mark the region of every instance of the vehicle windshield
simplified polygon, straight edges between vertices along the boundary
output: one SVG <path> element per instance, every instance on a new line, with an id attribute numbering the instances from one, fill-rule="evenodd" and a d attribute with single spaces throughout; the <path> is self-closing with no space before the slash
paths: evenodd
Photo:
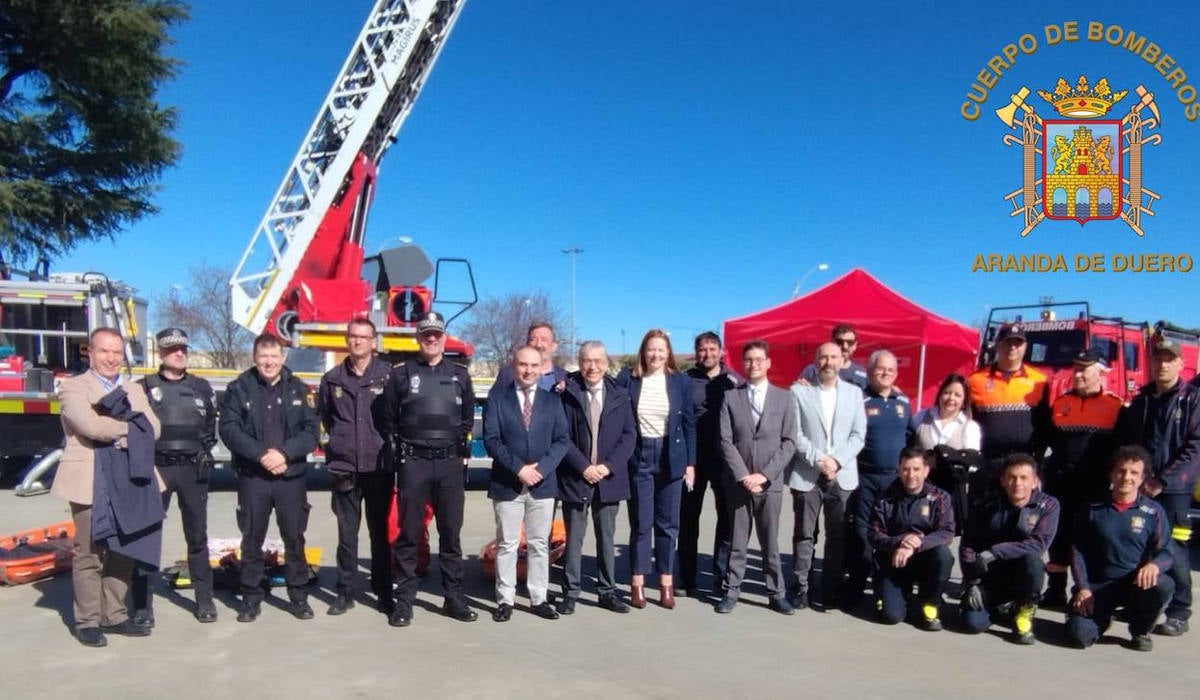
<path id="1" fill-rule="evenodd" d="M 1059 330 L 1055 331 L 1045 331 L 1027 332 L 1027 345 L 1024 361 L 1034 365 L 1058 369 L 1071 367 L 1074 357 L 1086 347 L 1086 338 L 1084 330 Z"/>

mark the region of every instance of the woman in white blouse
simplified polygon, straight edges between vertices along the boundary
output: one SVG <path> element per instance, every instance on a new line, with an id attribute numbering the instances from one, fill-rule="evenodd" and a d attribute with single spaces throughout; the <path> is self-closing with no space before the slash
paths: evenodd
<path id="1" fill-rule="evenodd" d="M 677 369 L 669 338 L 663 330 L 653 329 L 646 333 L 640 346 L 636 366 L 618 375 L 617 382 L 629 390 L 637 429 L 637 445 L 630 463 L 631 495 L 629 506 L 631 529 L 631 604 L 639 609 L 645 606 L 644 578 L 647 573 L 658 573 L 661 606 L 668 609 L 674 608 L 673 565 L 679 526 L 682 489 L 693 484 L 696 449 L 694 409 L 691 378 Z"/>
<path id="2" fill-rule="evenodd" d="M 951 493 L 957 532 L 962 533 L 967 513 L 967 478 L 971 469 L 980 465 L 981 428 L 971 417 L 965 376 L 950 373 L 941 383 L 935 405 L 914 415 L 914 442 L 921 447 L 934 452 L 934 461 L 930 476 L 931 482 Z"/>

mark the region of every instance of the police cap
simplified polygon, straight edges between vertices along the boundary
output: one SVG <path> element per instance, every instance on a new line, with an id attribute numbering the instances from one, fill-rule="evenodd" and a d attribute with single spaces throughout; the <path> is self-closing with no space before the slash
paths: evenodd
<path id="1" fill-rule="evenodd" d="M 183 329 L 176 327 L 168 327 L 159 332 L 155 335 L 157 347 L 163 349 L 189 345 L 189 339 L 187 334 Z"/>
<path id="2" fill-rule="evenodd" d="M 423 316 L 416 324 L 416 329 L 418 334 L 433 332 L 444 333 L 446 329 L 444 317 L 439 313 L 434 311 L 430 311 Z"/>

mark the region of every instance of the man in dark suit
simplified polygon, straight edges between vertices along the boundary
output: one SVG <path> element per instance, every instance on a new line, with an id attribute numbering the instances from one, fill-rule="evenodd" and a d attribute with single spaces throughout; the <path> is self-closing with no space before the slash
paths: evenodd
<path id="1" fill-rule="evenodd" d="M 491 392 L 484 416 L 484 444 L 493 461 L 489 497 L 493 500 L 497 530 L 496 565 L 496 593 L 498 605 L 492 616 L 496 622 L 510 620 L 516 589 L 516 570 L 522 523 L 526 542 L 527 585 L 533 612 L 546 620 L 560 617 L 547 598 L 549 571 L 549 538 L 557 493 L 556 469 L 566 453 L 569 440 L 566 417 L 558 394 L 538 387 L 542 355 L 536 348 L 525 346 L 518 350 L 514 359 L 514 384 L 510 389 Z"/>
<path id="2" fill-rule="evenodd" d="M 770 609 L 791 616 L 795 609 L 786 599 L 778 545 L 778 532 L 785 471 L 795 453 L 796 418 L 794 405 L 787 391 L 770 385 L 766 379 L 770 364 L 767 342 L 754 339 L 744 345 L 742 353 L 746 384 L 726 392 L 720 415 L 720 432 L 722 453 L 727 467 L 722 473 L 722 485 L 731 521 L 731 555 L 725 579 L 725 596 L 714 606 L 717 613 L 729 613 L 735 607 L 746 567 L 748 543 L 752 524 L 757 533 L 763 557 Z"/>
<path id="3" fill-rule="evenodd" d="M 628 613 L 630 608 L 619 598 L 615 580 L 615 522 L 620 503 L 630 497 L 628 466 L 636 441 L 634 418 L 628 392 L 606 376 L 610 364 L 605 347 L 599 341 L 587 341 L 580 346 L 578 357 L 580 370 L 568 375 L 562 397 L 570 435 L 566 456 L 557 473 L 567 535 L 567 541 L 563 573 L 563 598 L 556 609 L 561 614 L 572 614 L 581 590 L 581 559 L 587 512 L 591 508 L 596 540 L 597 590 L 600 606 L 618 613 Z"/>

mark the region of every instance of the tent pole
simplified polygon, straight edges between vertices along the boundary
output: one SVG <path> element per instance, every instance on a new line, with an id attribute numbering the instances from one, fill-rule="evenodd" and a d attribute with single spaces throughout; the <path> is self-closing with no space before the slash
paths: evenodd
<path id="1" fill-rule="evenodd" d="M 918 375 L 917 400 L 917 405 L 918 407 L 922 406 L 926 355 L 926 344 L 922 343 L 920 347 L 920 355 Z"/>

